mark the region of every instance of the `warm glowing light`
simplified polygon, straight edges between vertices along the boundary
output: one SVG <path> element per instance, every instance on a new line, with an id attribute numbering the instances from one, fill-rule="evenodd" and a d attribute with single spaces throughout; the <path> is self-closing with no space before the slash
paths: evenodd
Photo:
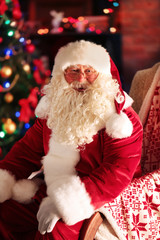
<path id="1" fill-rule="evenodd" d="M 113 11 L 113 9 L 109 8 L 107 9 L 103 9 L 103 12 L 106 14 L 112 13 Z"/>
<path id="2" fill-rule="evenodd" d="M 43 28 L 45 29 L 40 29 L 36 32 L 40 35 L 47 34 L 49 31 L 49 29 L 47 28 Z"/>
<path id="3" fill-rule="evenodd" d="M 18 39 L 19 39 L 21 35 L 20 35 L 19 31 L 15 31 L 15 38 Z"/>
<path id="4" fill-rule="evenodd" d="M 17 25 L 16 21 L 12 21 L 10 24 L 10 26 L 15 27 Z"/>
<path id="5" fill-rule="evenodd" d="M 12 102 L 14 98 L 12 94 L 9 92 L 5 94 L 4 98 L 7 103 L 11 103 Z"/>
<path id="6" fill-rule="evenodd" d="M 111 33 L 115 33 L 117 31 L 115 27 L 110 27 L 109 29 Z"/>
<path id="7" fill-rule="evenodd" d="M 23 68 L 25 72 L 26 71 L 28 73 L 30 73 L 30 65 L 28 64 L 24 64 Z"/>
<path id="8" fill-rule="evenodd" d="M 7 78 L 11 76 L 12 74 L 12 68 L 8 66 L 3 66 L 1 70 L 1 75 L 3 78 Z"/>
<path id="9" fill-rule="evenodd" d="M 63 23 L 67 23 L 68 22 L 68 18 L 63 18 L 62 21 Z"/>
<path id="10" fill-rule="evenodd" d="M 78 21 L 84 21 L 84 17 L 83 16 L 79 16 L 81 17 L 78 17 Z"/>
<path id="11" fill-rule="evenodd" d="M 5 57 L 6 61 L 8 59 L 10 59 L 10 57 L 11 56 L 7 55 Z"/>
<path id="12" fill-rule="evenodd" d="M 16 125 L 15 122 L 12 121 L 12 119 L 8 118 L 5 123 L 4 123 L 2 127 L 3 127 L 4 131 L 8 134 L 10 134 L 14 133 L 16 129 Z"/>
<path id="13" fill-rule="evenodd" d="M 26 39 L 26 44 L 31 44 L 31 40 L 29 38 L 27 41 Z"/>

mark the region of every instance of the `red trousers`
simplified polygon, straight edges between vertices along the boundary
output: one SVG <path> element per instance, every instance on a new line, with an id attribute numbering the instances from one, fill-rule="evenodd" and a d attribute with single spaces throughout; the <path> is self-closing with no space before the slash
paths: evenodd
<path id="1" fill-rule="evenodd" d="M 58 221 L 53 230 L 51 233 L 46 233 L 45 235 L 41 235 L 38 230 L 38 223 L 36 217 L 37 212 L 39 207 L 39 204 L 35 201 L 29 204 L 21 204 L 17 202 L 12 200 L 8 200 L 3 203 L 0 204 L 0 240 L 78 240 L 80 230 L 83 223 L 83 221 L 80 222 L 72 226 L 67 225 L 61 220 Z"/>

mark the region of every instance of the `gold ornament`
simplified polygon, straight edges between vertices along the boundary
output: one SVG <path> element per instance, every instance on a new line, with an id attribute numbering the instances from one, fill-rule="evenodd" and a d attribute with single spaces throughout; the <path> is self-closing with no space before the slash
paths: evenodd
<path id="1" fill-rule="evenodd" d="M 23 68 L 26 73 L 30 73 L 30 69 L 31 71 L 30 66 L 30 65 L 26 63 L 26 64 L 23 65 Z"/>
<path id="2" fill-rule="evenodd" d="M 16 129 L 16 125 L 15 122 L 12 121 L 12 119 L 8 118 L 3 125 L 3 127 L 4 131 L 8 134 L 13 134 L 14 133 Z"/>
<path id="3" fill-rule="evenodd" d="M 3 66 L 1 70 L 1 75 L 3 78 L 7 78 L 11 76 L 12 75 L 12 71 L 11 67 L 7 66 Z"/>
<path id="4" fill-rule="evenodd" d="M 12 94 L 9 92 L 5 94 L 4 98 L 7 103 L 11 103 L 12 102 L 14 98 Z"/>

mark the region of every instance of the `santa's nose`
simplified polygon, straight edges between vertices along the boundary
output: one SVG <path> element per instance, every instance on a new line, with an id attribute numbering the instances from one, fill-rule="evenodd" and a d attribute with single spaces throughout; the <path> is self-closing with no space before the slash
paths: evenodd
<path id="1" fill-rule="evenodd" d="M 83 82 L 87 81 L 86 80 L 85 74 L 82 72 L 80 72 L 78 76 L 78 77 L 77 81 L 82 83 Z"/>

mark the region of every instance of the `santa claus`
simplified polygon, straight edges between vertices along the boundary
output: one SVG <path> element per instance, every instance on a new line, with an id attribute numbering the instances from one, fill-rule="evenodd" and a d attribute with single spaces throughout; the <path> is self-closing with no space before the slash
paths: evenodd
<path id="1" fill-rule="evenodd" d="M 0 162 L 0 235 L 5 239 L 44 239 L 65 240 L 78 239 L 80 230 L 84 220 L 89 217 L 107 202 L 111 201 L 119 195 L 130 182 L 135 174 L 140 174 L 139 162 L 141 157 L 142 127 L 138 117 L 131 107 L 132 99 L 122 90 L 118 71 L 106 50 L 101 46 L 88 41 L 82 40 L 70 43 L 60 49 L 56 55 L 50 83 L 43 88 L 43 95 L 36 109 L 37 120 L 22 139 L 15 144 L 4 160 Z M 22 180 L 43 166 L 45 182 L 39 186 L 39 182 L 30 180 Z M 32 201 L 29 200 L 33 194 Z"/>

